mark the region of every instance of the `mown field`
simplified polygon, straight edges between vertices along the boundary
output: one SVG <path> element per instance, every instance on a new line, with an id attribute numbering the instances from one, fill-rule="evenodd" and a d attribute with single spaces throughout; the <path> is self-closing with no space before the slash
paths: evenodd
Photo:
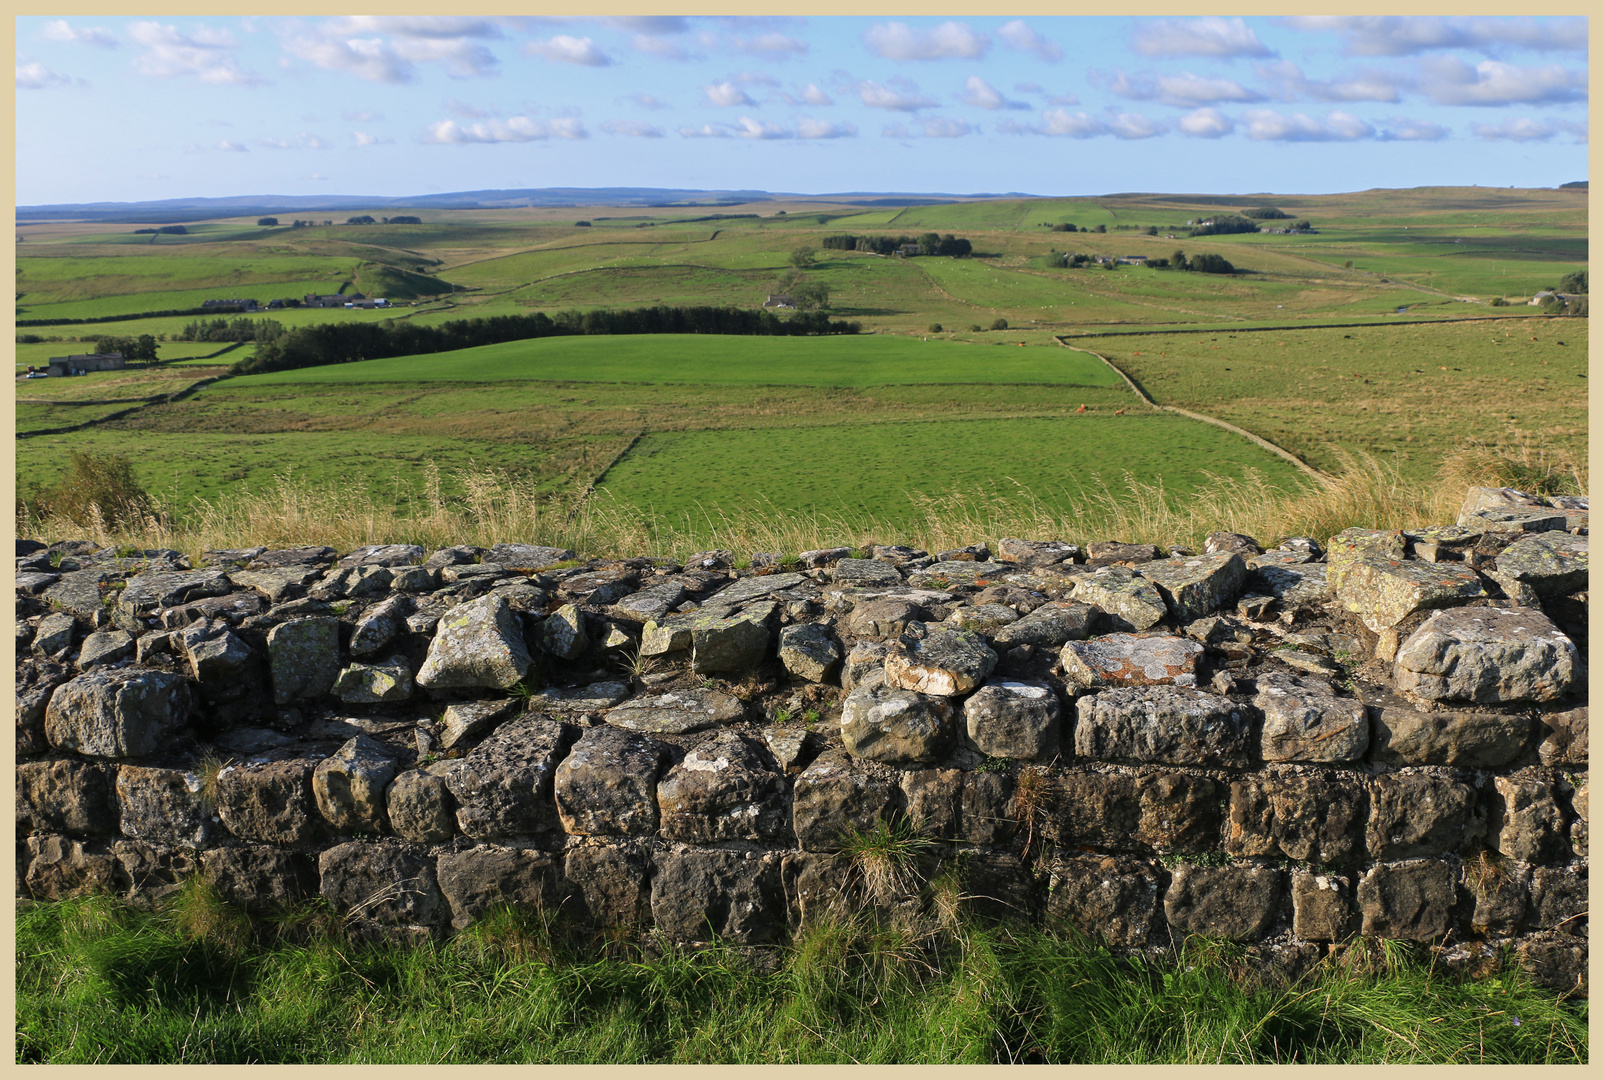
<path id="1" fill-rule="evenodd" d="M 709 304 L 755 307 L 779 287 L 799 246 L 814 249 L 804 277 L 829 289 L 831 316 L 859 321 L 866 333 L 854 339 L 556 339 L 223 380 L 191 398 L 63 435 L 19 440 L 18 467 L 27 482 L 53 482 L 74 447 L 129 454 L 142 481 L 183 505 L 283 475 L 362 484 L 414 499 L 430 460 L 450 473 L 498 468 L 557 492 L 604 477 L 607 490 L 665 513 L 765 502 L 779 508 L 911 503 L 907 495 L 992 483 L 1056 499 L 1094 472 L 1115 481 L 1124 470 L 1181 496 L 1207 469 L 1231 476 L 1256 468 L 1280 487 L 1298 482 L 1296 470 L 1233 435 L 1180 417 L 1151 415 L 1101 362 L 1056 345 L 1055 335 L 1117 361 L 1160 401 L 1233 421 L 1327 470 L 1341 468 L 1343 450 L 1372 453 L 1420 481 L 1462 440 L 1541 442 L 1558 455 L 1586 455 L 1586 320 L 1532 320 L 1523 299 L 1586 264 L 1586 192 L 1439 188 L 1313 196 L 1148 195 L 971 201 L 901 208 L 797 200 L 706 208 L 558 208 L 423 212 L 417 225 L 257 226 L 254 217 L 192 223 L 186 236 L 133 236 L 131 225 L 19 224 L 18 318 L 94 318 L 197 305 L 206 298 L 290 296 L 339 288 L 420 298 L 389 311 L 289 310 L 260 314 L 290 328 L 333 320 L 438 322 L 537 311 Z M 18 345 L 17 367 L 84 349 L 95 335 L 157 335 L 162 365 L 107 381 L 18 383 L 18 432 L 96 421 L 251 354 L 250 342 L 212 359 L 223 344 L 176 341 L 192 315 L 25 329 L 53 341 Z M 913 235 L 952 232 L 972 241 L 972 258 L 901 258 L 821 248 L 830 234 Z M 1269 204 L 1315 223 L 1314 235 L 1184 236 L 1188 219 Z M 1169 257 L 1177 250 L 1224 255 L 1240 272 L 1215 276 L 1141 267 L 1061 269 L 1048 264 L 1052 252 Z M 1390 326 L 1399 308 L 1434 325 Z M 1206 328 L 1211 333 L 1124 337 L 1125 333 Z M 1060 221 L 1106 232 L 1053 232 Z"/>

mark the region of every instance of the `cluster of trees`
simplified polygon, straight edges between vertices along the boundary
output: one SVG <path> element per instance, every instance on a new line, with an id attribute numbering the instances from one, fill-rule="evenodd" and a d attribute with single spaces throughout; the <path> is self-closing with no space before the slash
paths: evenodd
<path id="1" fill-rule="evenodd" d="M 1178 250 L 1172 254 L 1170 262 L 1176 269 L 1211 274 L 1232 274 L 1236 270 L 1231 263 L 1218 254 L 1206 253 L 1188 258 L 1183 251 Z"/>
<path id="2" fill-rule="evenodd" d="M 94 346 L 92 351 L 99 354 L 120 353 L 128 360 L 153 362 L 157 360 L 158 343 L 156 338 L 149 334 L 136 336 L 99 336 L 93 339 Z"/>
<path id="3" fill-rule="evenodd" d="M 275 340 L 285 332 L 282 324 L 272 320 L 254 320 L 242 317 L 230 320 L 219 319 L 199 320 L 187 323 L 177 339 L 200 342 L 235 342 Z"/>
<path id="4" fill-rule="evenodd" d="M 442 352 L 511 341 L 574 335 L 666 333 L 771 336 L 854 334 L 862 330 L 858 322 L 832 321 L 822 312 L 803 313 L 783 320 L 770 311 L 706 306 L 684 307 L 657 306 L 624 310 L 564 311 L 550 317 L 543 313 L 456 320 L 429 327 L 389 320 L 379 323 L 332 322 L 293 328 L 268 341 L 259 341 L 253 357 L 235 363 L 230 369 L 233 374 L 283 370 L 370 359 Z"/>
<path id="5" fill-rule="evenodd" d="M 895 237 L 842 234 L 827 236 L 820 242 L 825 249 L 867 252 L 882 255 L 898 254 L 907 245 L 917 245 L 919 255 L 926 256 L 968 257 L 972 252 L 972 245 L 969 240 L 949 234 L 943 235 L 931 232 L 916 237 L 905 235 Z"/>
<path id="6" fill-rule="evenodd" d="M 133 230 L 133 234 L 165 234 L 184 235 L 188 233 L 187 228 L 182 225 L 170 225 L 161 227 L 143 228 Z"/>
<path id="7" fill-rule="evenodd" d="M 1243 216 L 1253 219 L 1264 220 L 1274 220 L 1287 219 L 1291 217 L 1278 208 L 1270 206 L 1263 206 L 1243 211 Z"/>
<path id="8" fill-rule="evenodd" d="M 1257 233 L 1260 226 L 1251 219 L 1235 214 L 1216 216 L 1205 223 L 1191 228 L 1190 235 L 1195 237 L 1213 235 L 1241 233 Z"/>
<path id="9" fill-rule="evenodd" d="M 1051 230 L 1057 232 L 1062 232 L 1073 233 L 1078 231 L 1083 232 L 1107 233 L 1107 229 L 1106 225 L 1100 224 L 1094 227 L 1081 227 L 1078 229 L 1074 223 L 1066 222 L 1052 225 Z"/>

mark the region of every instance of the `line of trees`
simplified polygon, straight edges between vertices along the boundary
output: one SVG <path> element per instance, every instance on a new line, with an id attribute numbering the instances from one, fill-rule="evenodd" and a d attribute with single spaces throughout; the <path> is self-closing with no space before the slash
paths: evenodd
<path id="1" fill-rule="evenodd" d="M 100 354 L 121 353 L 126 360 L 154 362 L 158 359 L 158 344 L 156 338 L 149 334 L 134 336 L 118 336 L 104 335 L 93 339 L 94 346 L 92 352 Z"/>
<path id="2" fill-rule="evenodd" d="M 1235 214 L 1216 216 L 1203 224 L 1193 227 L 1189 232 L 1192 237 L 1213 235 L 1258 232 L 1259 226 L 1254 220 Z"/>
<path id="3" fill-rule="evenodd" d="M 133 230 L 133 234 L 165 234 L 184 235 L 188 233 L 187 228 L 182 225 L 171 225 L 151 228 L 141 228 Z"/>
<path id="4" fill-rule="evenodd" d="M 285 332 L 283 326 L 275 320 L 239 318 L 228 320 L 219 319 L 199 320 L 187 323 L 177 339 L 199 342 L 235 342 L 275 340 Z"/>
<path id="5" fill-rule="evenodd" d="M 833 321 L 822 312 L 805 312 L 783 320 L 770 311 L 708 306 L 680 307 L 659 306 L 621 310 L 563 311 L 551 316 L 541 313 L 455 320 L 432 326 L 389 320 L 378 323 L 323 323 L 290 329 L 267 341 L 259 340 L 254 356 L 234 363 L 231 374 L 246 374 L 400 356 L 446 352 L 483 345 L 558 336 L 610 334 L 716 334 L 762 336 L 786 336 L 860 333 L 859 322 Z"/>
<path id="6" fill-rule="evenodd" d="M 827 249 L 865 252 L 881 255 L 897 254 L 909 245 L 916 245 L 921 256 L 943 256 L 960 258 L 969 256 L 973 251 L 971 241 L 949 234 L 943 235 L 930 232 L 917 236 L 901 235 L 896 237 L 847 234 L 836 234 L 823 238 L 820 245 Z"/>

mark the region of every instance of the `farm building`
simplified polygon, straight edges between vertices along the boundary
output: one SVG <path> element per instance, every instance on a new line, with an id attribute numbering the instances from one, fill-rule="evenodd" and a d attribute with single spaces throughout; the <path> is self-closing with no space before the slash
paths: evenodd
<path id="1" fill-rule="evenodd" d="M 120 370 L 126 368 L 126 360 L 121 352 L 104 354 L 74 354 L 66 356 L 49 358 L 48 371 L 51 376 L 55 377 L 79 374 L 92 371 Z"/>
<path id="2" fill-rule="evenodd" d="M 305 294 L 302 302 L 304 307 L 313 308 L 343 308 L 353 301 L 366 299 L 361 293 L 348 295 L 332 294 Z"/>
<path id="3" fill-rule="evenodd" d="M 780 308 L 791 309 L 795 306 L 791 297 L 787 294 L 769 294 L 767 298 L 762 306 L 767 309 L 776 309 Z"/>
<path id="4" fill-rule="evenodd" d="M 347 309 L 356 309 L 388 308 L 390 304 L 386 298 L 365 299 L 358 296 L 342 305 Z"/>
<path id="5" fill-rule="evenodd" d="M 1532 299 L 1527 302 L 1528 306 L 1539 306 L 1551 300 L 1563 303 L 1568 303 L 1575 299 L 1575 294 L 1567 294 L 1549 290 L 1542 290 L 1535 294 Z"/>

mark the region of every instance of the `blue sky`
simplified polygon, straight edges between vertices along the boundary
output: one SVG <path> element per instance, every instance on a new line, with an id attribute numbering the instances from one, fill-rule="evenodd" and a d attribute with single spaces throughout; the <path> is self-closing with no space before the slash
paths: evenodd
<path id="1" fill-rule="evenodd" d="M 854 191 L 1028 192 L 1047 196 L 1142 191 L 1313 193 L 1438 184 L 1548 187 L 1587 177 L 1587 26 L 1585 18 L 1423 17 L 672 17 L 566 18 L 438 16 L 292 18 L 77 16 L 16 19 L 18 204 L 265 194 L 411 194 L 491 188 L 625 186 L 758 189 L 811 193 Z"/>

